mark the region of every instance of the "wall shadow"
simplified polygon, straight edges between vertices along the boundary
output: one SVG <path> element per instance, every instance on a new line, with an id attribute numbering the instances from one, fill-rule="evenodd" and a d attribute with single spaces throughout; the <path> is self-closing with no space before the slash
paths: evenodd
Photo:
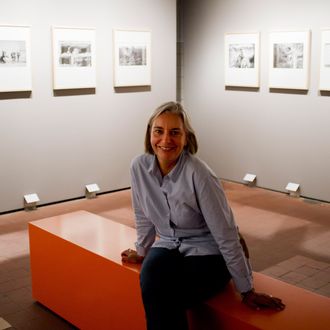
<path id="1" fill-rule="evenodd" d="M 330 94 L 330 91 L 319 91 L 319 95 L 322 96 L 328 96 L 329 98 Z"/>
<path id="2" fill-rule="evenodd" d="M 269 92 L 272 93 L 289 94 L 307 95 L 308 94 L 308 90 L 293 89 L 275 88 L 269 88 Z"/>
<path id="3" fill-rule="evenodd" d="M 11 92 L 0 92 L 0 100 L 12 99 L 16 99 L 31 98 L 32 96 L 32 91 L 15 91 Z"/>
<path id="4" fill-rule="evenodd" d="M 259 92 L 260 88 L 258 87 L 247 87 L 231 86 L 225 86 L 225 90 L 228 91 L 235 91 L 252 92 Z"/>
<path id="5" fill-rule="evenodd" d="M 137 86 L 119 87 L 114 87 L 115 94 L 116 93 L 129 93 L 146 92 L 150 92 L 151 90 L 151 86 L 149 85 L 147 86 Z"/>
<path id="6" fill-rule="evenodd" d="M 96 94 L 96 89 L 94 88 L 80 88 L 76 89 L 69 89 L 57 90 L 53 90 L 53 96 L 57 97 L 66 96 L 72 96 L 85 95 Z"/>

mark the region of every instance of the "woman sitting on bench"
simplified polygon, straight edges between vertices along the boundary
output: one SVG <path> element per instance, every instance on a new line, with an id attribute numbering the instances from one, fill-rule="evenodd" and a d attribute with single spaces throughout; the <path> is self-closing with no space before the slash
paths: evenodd
<path id="1" fill-rule="evenodd" d="M 280 299 L 254 291 L 252 273 L 248 258 L 245 254 L 234 218 L 218 178 L 206 164 L 194 155 L 198 148 L 195 134 L 190 124 L 186 113 L 179 103 L 168 102 L 156 109 L 148 123 L 145 139 L 145 153 L 135 158 L 131 166 L 131 179 L 133 206 L 135 212 L 137 233 L 136 250 L 126 250 L 122 255 L 123 261 L 132 262 L 143 262 L 140 277 L 140 283 L 148 330 L 188 330 L 186 309 L 213 296 L 222 290 L 232 278 L 236 288 L 241 293 L 243 302 L 253 308 L 270 308 L 282 311 L 285 306 Z"/>

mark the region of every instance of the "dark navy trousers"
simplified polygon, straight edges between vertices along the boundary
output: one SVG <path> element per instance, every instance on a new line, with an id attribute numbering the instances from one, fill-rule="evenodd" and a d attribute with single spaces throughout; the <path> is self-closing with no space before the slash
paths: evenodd
<path id="1" fill-rule="evenodd" d="M 225 288 L 231 277 L 222 256 L 218 255 L 196 256 L 183 256 L 178 249 L 171 250 L 164 248 L 151 248 L 143 262 L 140 277 L 140 283 L 148 330 L 188 330 L 188 323 L 186 314 L 186 310 L 211 297 Z"/>

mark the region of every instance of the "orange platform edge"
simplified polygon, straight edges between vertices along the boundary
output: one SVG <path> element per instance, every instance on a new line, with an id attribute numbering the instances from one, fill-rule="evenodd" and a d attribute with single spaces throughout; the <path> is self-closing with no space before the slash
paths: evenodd
<path id="1" fill-rule="evenodd" d="M 134 229 L 85 211 L 78 211 L 29 223 L 30 250 L 33 297 L 38 301 L 62 317 L 81 329 L 142 330 L 146 329 L 139 285 L 139 266 L 122 264 L 120 256 L 121 251 L 134 247 L 137 233 Z M 330 330 L 330 299 L 258 273 L 254 273 L 255 284 L 257 291 L 266 292 L 281 297 L 287 306 L 284 312 L 254 311 L 243 305 L 232 284 L 224 292 L 189 312 L 190 330 L 211 330 L 215 329 L 232 330 L 313 330 Z"/>

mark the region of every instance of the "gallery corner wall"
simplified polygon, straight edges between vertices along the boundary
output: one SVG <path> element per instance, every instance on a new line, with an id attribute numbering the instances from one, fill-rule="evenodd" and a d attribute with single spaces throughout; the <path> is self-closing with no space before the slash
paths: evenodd
<path id="1" fill-rule="evenodd" d="M 184 79 L 183 95 L 184 105 L 189 112 L 200 143 L 199 155 L 213 168 L 219 177 L 241 183 L 246 173 L 257 174 L 257 186 L 279 191 L 286 192 L 285 187 L 289 182 L 300 183 L 301 196 L 330 202 L 330 93 L 319 91 L 319 80 L 321 49 L 321 29 L 330 28 L 330 1 L 326 0 L 261 1 L 257 0 L 182 0 L 182 37 L 184 45 L 183 74 Z M 307 91 L 282 89 L 269 90 L 269 33 L 276 31 L 300 31 L 310 29 L 311 37 L 309 86 Z M 260 83 L 258 89 L 225 87 L 224 52 L 224 37 L 226 33 L 245 33 L 260 32 Z"/>
<path id="2" fill-rule="evenodd" d="M 0 24 L 26 25 L 31 27 L 31 55 L 32 93 L 0 93 L 0 213 L 23 208 L 23 195 L 37 192 L 41 204 L 45 204 L 83 196 L 86 184 L 97 183 L 102 192 L 115 190 L 129 187 L 129 168 L 132 158 L 143 151 L 143 140 L 147 120 L 155 107 L 164 102 L 176 99 L 176 0 L 97 0 L 90 2 L 71 0 L 46 1 L 38 0 L 19 1 L 15 0 L 1 3 Z M 52 26 L 95 28 L 96 60 L 96 90 L 72 90 L 56 93 L 53 89 L 53 81 Z M 151 87 L 113 88 L 113 29 L 144 30 L 151 31 Z"/>

